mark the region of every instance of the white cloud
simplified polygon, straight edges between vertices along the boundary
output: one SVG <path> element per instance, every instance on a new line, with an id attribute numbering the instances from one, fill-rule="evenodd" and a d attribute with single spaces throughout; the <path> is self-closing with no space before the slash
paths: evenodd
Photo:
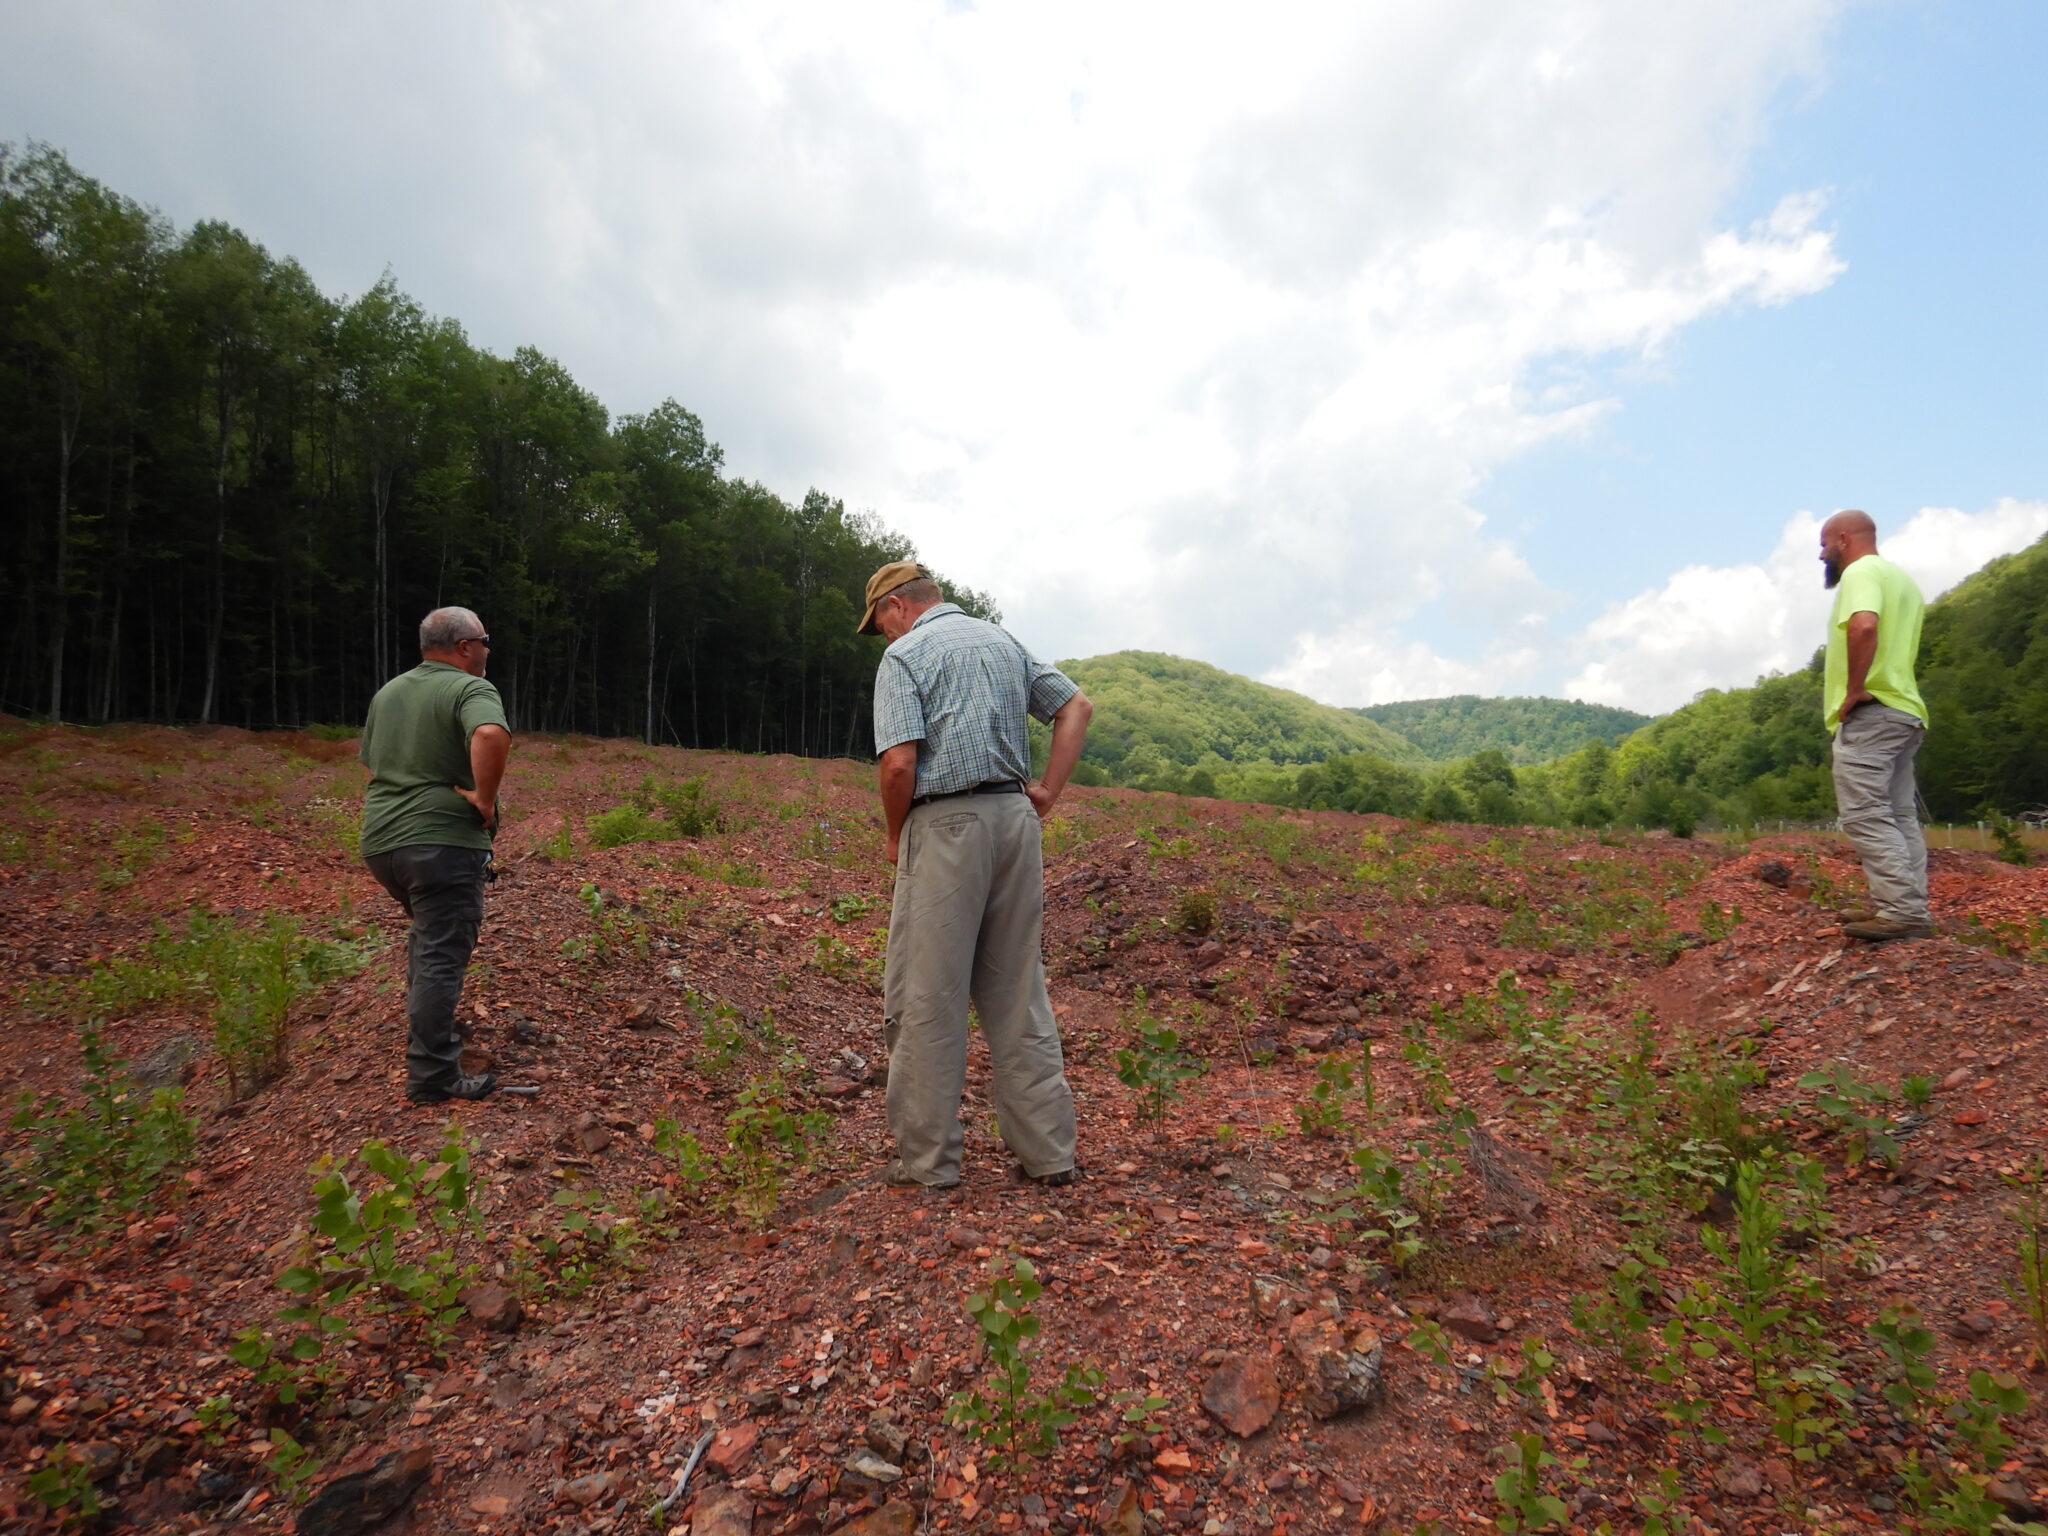
<path id="1" fill-rule="evenodd" d="M 403 284 L 501 351 L 527 340 L 558 356 L 616 409 L 641 410 L 670 393 L 701 414 L 734 468 L 793 496 L 816 484 L 881 513 L 945 571 L 996 594 L 1018 631 L 1054 655 L 1139 645 L 1177 650 L 1352 702 L 1533 667 L 1535 623 L 1562 602 L 1468 500 L 1492 469 L 1615 408 L 1557 361 L 1653 354 L 1704 316 L 1818 292 L 1841 271 L 1818 192 L 1792 187 L 1763 220 L 1730 229 L 1724 212 L 1781 86 L 1814 73 L 1838 0 L 1643 6 L 1632 0 L 1442 0 L 1411 6 L 1130 4 L 789 0 L 711 7 L 628 0 L 593 8 L 519 0 L 317 8 L 80 0 L 27 7 L 0 62 L 0 100 L 92 171 L 186 219 L 224 215 L 306 262 L 325 287 L 361 291 L 389 261 Z M 1471 637 L 1470 660 L 1432 659 L 1415 632 L 1428 613 Z M 1627 691 L 1621 633 L 1587 672 Z"/>
<path id="2" fill-rule="evenodd" d="M 1802 666 L 1824 638 L 1831 598 L 1822 585 L 1817 539 L 1823 516 L 1804 510 L 1787 521 L 1775 550 L 1761 563 L 1722 567 L 1688 566 L 1657 587 L 1608 608 L 1573 644 L 1587 659 L 1562 690 L 1568 695 L 1659 714 L 1687 701 L 1702 689 L 1745 686 L 1760 674 Z M 2018 551 L 2048 533 L 2048 503 L 2007 498 L 1975 514 L 1952 508 L 1923 508 L 1893 534 L 1880 527 L 1880 551 L 1913 575 L 1930 601 L 1997 555 Z"/>

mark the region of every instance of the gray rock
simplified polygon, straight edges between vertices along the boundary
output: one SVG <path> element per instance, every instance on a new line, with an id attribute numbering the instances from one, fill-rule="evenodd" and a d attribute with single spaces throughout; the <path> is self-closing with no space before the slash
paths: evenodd
<path id="1" fill-rule="evenodd" d="M 1332 1312 L 1319 1306 L 1293 1319 L 1287 1327 L 1288 1347 L 1305 1369 L 1303 1404 L 1314 1418 L 1325 1419 L 1372 1405 L 1382 1388 L 1383 1345 L 1377 1332 L 1368 1326 L 1347 1339 Z"/>
<path id="2" fill-rule="evenodd" d="M 198 1037 L 188 1034 L 179 1034 L 168 1037 L 144 1055 L 128 1065 L 128 1076 L 139 1089 L 149 1091 L 180 1086 L 188 1081 L 196 1070 L 196 1063 L 203 1046 Z"/>
<path id="3" fill-rule="evenodd" d="M 863 1449 L 848 1456 L 843 1465 L 847 1472 L 879 1484 L 893 1483 L 901 1480 L 904 1474 L 902 1467 L 883 1459 L 872 1451 Z"/>

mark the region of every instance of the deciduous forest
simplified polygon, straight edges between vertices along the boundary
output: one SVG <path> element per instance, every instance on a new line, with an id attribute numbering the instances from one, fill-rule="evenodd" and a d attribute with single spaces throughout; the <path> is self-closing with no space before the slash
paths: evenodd
<path id="1" fill-rule="evenodd" d="M 819 754 L 868 750 L 868 697 L 878 643 L 853 635 L 862 583 L 877 564 L 912 553 L 905 540 L 818 490 L 795 505 L 727 471 L 700 418 L 671 399 L 617 419 L 557 361 L 525 347 L 505 359 L 471 344 L 457 320 L 430 315 L 388 275 L 354 299 L 323 295 L 300 265 L 217 221 L 184 229 L 75 169 L 57 149 L 0 147 L 0 561 L 8 618 L 0 643 L 0 710 L 87 723 L 120 719 L 264 726 L 359 722 L 372 690 L 416 655 L 415 624 L 430 607 L 461 602 L 482 614 L 496 638 L 493 671 L 516 727 L 637 736 L 666 743 Z"/>
<path id="2" fill-rule="evenodd" d="M 1453 761 L 1493 747 L 1503 751 L 1514 764 L 1537 764 L 1576 750 L 1595 738 L 1612 745 L 1649 723 L 1652 717 L 1629 710 L 1579 701 L 1537 697 L 1490 698 L 1467 694 L 1366 706 L 1353 711 L 1402 736 L 1433 761 Z"/>

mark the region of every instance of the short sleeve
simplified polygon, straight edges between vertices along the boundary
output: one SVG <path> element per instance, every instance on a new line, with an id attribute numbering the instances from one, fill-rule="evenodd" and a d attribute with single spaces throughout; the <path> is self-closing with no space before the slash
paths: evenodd
<path id="1" fill-rule="evenodd" d="M 466 744 L 481 725 L 495 725 L 509 732 L 509 725 L 504 712 L 500 695 L 494 685 L 479 679 L 463 690 L 460 706 L 460 719 Z"/>
<path id="2" fill-rule="evenodd" d="M 1867 612 L 1882 618 L 1885 610 L 1886 585 L 1877 569 L 1866 558 L 1849 565 L 1843 572 L 1840 583 L 1841 597 L 1836 610 L 1844 626 L 1855 613 Z"/>
<path id="3" fill-rule="evenodd" d="M 901 658 L 885 652 L 877 674 L 874 695 L 875 750 L 878 756 L 891 748 L 908 742 L 925 740 L 928 732 L 922 704 L 914 679 L 907 665 Z"/>
<path id="4" fill-rule="evenodd" d="M 1025 655 L 1029 677 L 1028 708 L 1031 715 L 1042 722 L 1050 722 L 1059 709 L 1080 691 L 1077 685 L 1056 667 L 1039 661 L 1026 650 Z"/>

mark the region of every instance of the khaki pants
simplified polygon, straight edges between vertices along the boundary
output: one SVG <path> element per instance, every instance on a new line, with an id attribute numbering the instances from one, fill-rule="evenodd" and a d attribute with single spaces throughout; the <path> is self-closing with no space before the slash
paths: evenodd
<path id="1" fill-rule="evenodd" d="M 916 1182 L 941 1187 L 959 1182 L 963 1137 L 958 1111 L 964 1085 L 970 999 L 977 1010 L 991 1059 L 993 1096 L 1001 1135 L 1028 1175 L 1042 1176 L 1074 1167 L 1074 1109 L 1045 983 L 1041 946 L 1043 902 L 1041 828 L 1033 805 L 1024 794 L 955 796 L 912 809 L 902 832 L 893 899 L 884 987 L 888 1119 L 901 1168 Z"/>
<path id="2" fill-rule="evenodd" d="M 1874 907 L 1882 918 L 1921 924 L 1929 920 L 1926 841 L 1918 820 L 1915 787 L 1915 763 L 1926 729 L 1914 715 L 1887 705 L 1868 702 L 1852 712 L 1835 733 L 1833 748 L 1833 777 L 1840 823 L 1862 861 Z"/>

